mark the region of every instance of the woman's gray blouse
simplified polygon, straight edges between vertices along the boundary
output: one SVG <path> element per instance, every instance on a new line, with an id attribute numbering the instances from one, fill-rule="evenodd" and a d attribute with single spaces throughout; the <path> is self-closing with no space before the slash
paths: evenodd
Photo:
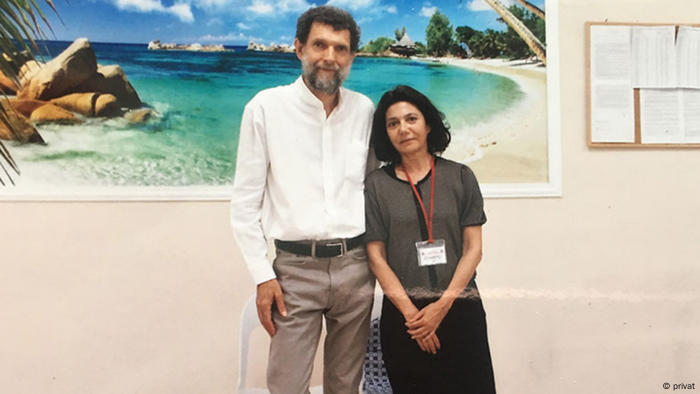
<path id="1" fill-rule="evenodd" d="M 416 242 L 428 240 L 427 228 L 421 208 L 409 183 L 396 177 L 393 166 L 386 166 L 370 173 L 365 182 L 366 229 L 365 241 L 383 241 L 386 246 L 387 262 L 410 295 L 419 297 L 424 290 L 430 290 L 427 295 L 435 296 L 448 287 L 462 253 L 464 227 L 483 225 L 486 221 L 481 192 L 474 173 L 465 165 L 437 157 L 435 163 L 435 197 L 433 230 L 435 239 L 444 239 L 446 246 L 447 264 L 424 267 L 418 265 Z M 427 214 L 430 215 L 430 199 L 431 177 L 430 172 L 426 177 L 417 183 L 416 187 L 423 201 Z"/>

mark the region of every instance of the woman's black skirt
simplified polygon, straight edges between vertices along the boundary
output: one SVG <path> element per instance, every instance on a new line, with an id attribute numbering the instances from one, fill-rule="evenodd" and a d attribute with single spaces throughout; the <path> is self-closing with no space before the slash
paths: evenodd
<path id="1" fill-rule="evenodd" d="M 408 335 L 403 316 L 388 298 L 384 297 L 380 327 L 383 356 L 389 379 L 395 394 L 495 394 L 495 388 L 492 362 L 488 343 L 485 313 L 481 299 L 473 281 L 466 297 L 457 299 L 436 332 L 442 348 L 435 355 L 422 351 L 416 342 Z M 412 300 L 419 310 L 437 299 Z"/>

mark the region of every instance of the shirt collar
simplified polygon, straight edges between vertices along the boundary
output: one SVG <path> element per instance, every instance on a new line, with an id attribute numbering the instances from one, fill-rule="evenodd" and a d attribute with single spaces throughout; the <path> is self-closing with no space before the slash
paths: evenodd
<path id="1" fill-rule="evenodd" d="M 294 83 L 294 85 L 301 97 L 303 102 L 314 107 L 318 108 L 323 109 L 323 104 L 320 99 L 314 95 L 304 81 L 302 76 L 300 75 Z M 343 95 L 344 88 L 340 86 L 339 91 L 339 98 L 337 106 L 334 108 L 333 112 L 339 111 L 342 107 L 344 102 L 343 98 L 344 94 Z"/>

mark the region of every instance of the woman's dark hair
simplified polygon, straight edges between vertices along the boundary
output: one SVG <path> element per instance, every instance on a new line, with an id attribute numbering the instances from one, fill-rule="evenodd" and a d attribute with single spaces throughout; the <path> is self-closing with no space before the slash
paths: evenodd
<path id="1" fill-rule="evenodd" d="M 336 31 L 348 30 L 350 34 L 350 52 L 357 53 L 361 31 L 353 18 L 347 11 L 332 6 L 324 5 L 312 8 L 302 14 L 298 19 L 297 24 L 296 37 L 302 44 L 306 44 L 312 26 L 314 22 L 329 25 Z"/>
<path id="2" fill-rule="evenodd" d="M 449 125 L 445 121 L 445 117 L 426 96 L 409 86 L 399 85 L 385 93 L 380 100 L 374 114 L 371 138 L 371 144 L 378 160 L 398 165 L 401 161 L 400 153 L 395 149 L 388 136 L 386 125 L 386 114 L 389 107 L 398 102 L 407 102 L 418 108 L 424 117 L 427 125 L 431 128 L 427 138 L 428 152 L 432 154 L 441 153 L 446 149 L 452 139 L 449 130 Z"/>

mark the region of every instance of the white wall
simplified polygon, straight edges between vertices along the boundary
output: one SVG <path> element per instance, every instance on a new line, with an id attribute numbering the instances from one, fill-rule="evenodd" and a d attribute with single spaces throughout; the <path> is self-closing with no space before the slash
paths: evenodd
<path id="1" fill-rule="evenodd" d="M 632 393 L 663 392 L 662 383 L 700 383 L 700 291 L 700 240 L 700 150 L 589 149 L 586 145 L 584 21 L 694 23 L 700 13 L 698 0 L 651 1 L 629 0 L 560 0 L 563 198 L 488 200 L 484 259 L 478 277 L 485 301 L 499 393 Z M 235 248 L 228 224 L 227 202 L 150 203 L 1 203 L 0 215 L 0 393 L 87 393 L 233 393 L 237 378 L 238 320 L 244 302 L 254 289 Z M 262 380 L 265 349 L 255 354 L 254 382 Z M 256 333 L 256 343 L 264 343 L 264 334 Z"/>

